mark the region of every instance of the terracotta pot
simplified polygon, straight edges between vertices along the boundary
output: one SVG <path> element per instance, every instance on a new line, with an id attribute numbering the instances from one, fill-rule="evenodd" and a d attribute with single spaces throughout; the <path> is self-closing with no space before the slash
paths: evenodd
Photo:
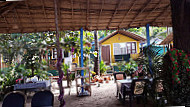
<path id="1" fill-rule="evenodd" d="M 98 81 L 99 83 L 103 83 L 103 79 L 99 79 Z"/>
<path id="2" fill-rule="evenodd" d="M 110 76 L 106 79 L 111 80 Z"/>

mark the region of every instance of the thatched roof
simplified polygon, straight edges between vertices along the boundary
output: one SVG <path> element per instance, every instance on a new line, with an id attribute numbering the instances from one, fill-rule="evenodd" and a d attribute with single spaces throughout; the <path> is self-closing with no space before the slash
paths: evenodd
<path id="1" fill-rule="evenodd" d="M 114 32 L 111 34 L 107 36 L 99 42 L 100 44 L 112 37 L 118 34 L 121 34 L 128 37 L 138 41 L 145 41 L 146 39 L 140 36 L 133 33 L 127 31 L 123 31 L 119 30 L 119 31 Z"/>
<path id="2" fill-rule="evenodd" d="M 173 33 L 169 34 L 160 44 L 161 45 L 166 45 L 170 43 L 171 43 L 172 40 L 173 42 Z"/>
<path id="3" fill-rule="evenodd" d="M 59 26 L 60 30 L 79 30 L 82 26 L 86 30 L 97 30 L 114 29 L 135 27 L 139 27 L 144 26 L 148 23 L 152 26 L 171 26 L 171 13 L 170 0 L 58 0 L 58 18 Z M 54 0 L 23 0 L 25 1 L 13 2 L 0 2 L 0 33 L 36 32 L 49 31 L 55 31 Z"/>

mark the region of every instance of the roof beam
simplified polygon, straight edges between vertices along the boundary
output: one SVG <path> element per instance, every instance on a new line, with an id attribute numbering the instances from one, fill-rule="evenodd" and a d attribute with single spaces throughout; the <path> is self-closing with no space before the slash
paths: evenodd
<path id="1" fill-rule="evenodd" d="M 152 9 L 152 11 L 148 13 L 148 16 L 147 14 L 143 20 L 144 21 L 145 21 L 147 17 L 151 14 L 158 8 L 161 3 L 162 0 L 160 0 L 158 4 L 156 5 L 154 9 Z"/>
<path id="2" fill-rule="evenodd" d="M 20 18 L 16 9 L 17 8 L 14 8 L 14 12 L 16 15 L 16 17 L 18 21 L 20 28 L 18 29 L 21 29 L 21 33 L 23 31 L 23 27 L 21 22 L 20 19 Z"/>
<path id="3" fill-rule="evenodd" d="M 19 2 L 13 2 L 11 5 L 11 2 L 9 6 L 8 4 L 6 7 L 0 9 L 0 16 L 7 14 L 8 12 L 12 10 L 17 6 Z"/>
<path id="4" fill-rule="evenodd" d="M 73 0 L 71 0 L 71 7 L 72 11 L 71 9 L 71 15 L 72 21 L 71 22 L 73 27 L 73 15 L 74 17 L 73 8 Z M 73 30 L 75 29 L 73 28 L 72 28 Z"/>
<path id="5" fill-rule="evenodd" d="M 131 23 L 132 25 L 134 21 L 135 23 L 136 18 L 143 12 L 152 0 L 147 0 L 149 1 L 145 4 L 143 9 L 141 9 L 141 10 L 132 20 L 128 25 L 129 28 L 131 25 Z"/>
<path id="6" fill-rule="evenodd" d="M 89 29 L 88 25 L 89 15 L 89 10 L 90 6 L 89 8 L 89 2 L 91 1 L 87 0 L 87 4 L 85 5 L 87 5 L 86 16 L 86 29 Z"/>
<path id="7" fill-rule="evenodd" d="M 62 25 L 61 20 L 61 1 L 63 0 L 57 0 L 58 8 L 58 19 L 59 23 L 58 24 L 60 28 L 60 30 L 63 30 L 63 26 L 62 28 L 61 23 Z"/>
<path id="8" fill-rule="evenodd" d="M 169 5 L 167 5 L 163 11 L 152 21 L 150 22 L 152 23 L 158 20 L 158 18 L 164 14 L 170 7 L 170 3 Z"/>
<path id="9" fill-rule="evenodd" d="M 119 0 L 117 5 L 116 5 L 114 13 L 113 13 L 111 18 L 108 23 L 107 28 L 108 30 L 109 28 L 111 23 L 118 10 L 118 9 L 120 6 L 122 2 L 121 1 L 123 0 Z"/>
<path id="10" fill-rule="evenodd" d="M 25 5 L 26 5 L 30 18 L 31 21 L 33 26 L 34 32 L 36 31 L 36 26 L 35 26 L 33 18 L 31 14 L 29 6 L 27 0 L 25 1 Z"/>
<path id="11" fill-rule="evenodd" d="M 45 8 L 44 0 L 41 0 L 42 7 L 44 15 L 44 20 L 48 19 L 47 18 L 47 16 Z M 48 31 L 48 26 L 46 24 L 46 28 Z"/>
<path id="12" fill-rule="evenodd" d="M 119 23 L 118 28 L 120 28 L 121 24 L 123 24 L 124 19 L 126 19 L 126 18 L 132 9 L 136 2 L 136 0 L 134 0 L 134 2 L 132 2 L 132 6 L 131 4 L 130 8 L 128 12 L 127 10 L 121 22 Z M 132 1 L 133 1 L 133 0 L 132 0 Z"/>
<path id="13" fill-rule="evenodd" d="M 8 20 L 7 22 L 6 16 L 3 16 L 5 22 L 7 27 L 6 29 L 6 33 L 7 31 L 9 34 L 9 29 L 10 29 L 8 25 Z"/>
<path id="14" fill-rule="evenodd" d="M 102 14 L 103 9 L 105 1 L 106 0 L 100 0 L 102 1 L 100 13 L 98 18 L 97 25 L 97 29 L 98 29 L 100 18 Z"/>

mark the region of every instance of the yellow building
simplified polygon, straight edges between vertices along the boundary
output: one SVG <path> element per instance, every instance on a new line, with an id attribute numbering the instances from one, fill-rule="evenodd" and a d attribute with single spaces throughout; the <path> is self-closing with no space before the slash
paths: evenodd
<path id="1" fill-rule="evenodd" d="M 137 35 L 130 32 L 124 31 L 119 31 L 121 30 L 114 32 L 110 35 L 106 37 L 99 42 L 100 43 L 101 55 L 102 60 L 108 64 L 110 63 L 114 63 L 117 60 L 123 60 L 127 59 L 124 57 L 130 57 L 134 59 L 137 58 L 140 52 L 140 48 L 139 46 L 140 42 L 147 40 Z"/>

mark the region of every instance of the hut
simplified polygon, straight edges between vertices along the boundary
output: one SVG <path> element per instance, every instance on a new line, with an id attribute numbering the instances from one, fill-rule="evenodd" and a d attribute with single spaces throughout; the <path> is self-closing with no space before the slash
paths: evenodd
<path id="1" fill-rule="evenodd" d="M 101 53 L 102 59 L 108 64 L 112 62 L 113 64 L 113 62 L 125 60 L 125 61 L 129 60 L 130 57 L 134 59 L 136 59 L 138 57 L 140 50 L 140 45 L 139 47 L 140 42 L 147 40 L 142 37 L 133 33 L 127 31 L 123 31 L 119 30 L 115 32 L 114 32 L 103 39 L 98 43 L 100 43 Z"/>

